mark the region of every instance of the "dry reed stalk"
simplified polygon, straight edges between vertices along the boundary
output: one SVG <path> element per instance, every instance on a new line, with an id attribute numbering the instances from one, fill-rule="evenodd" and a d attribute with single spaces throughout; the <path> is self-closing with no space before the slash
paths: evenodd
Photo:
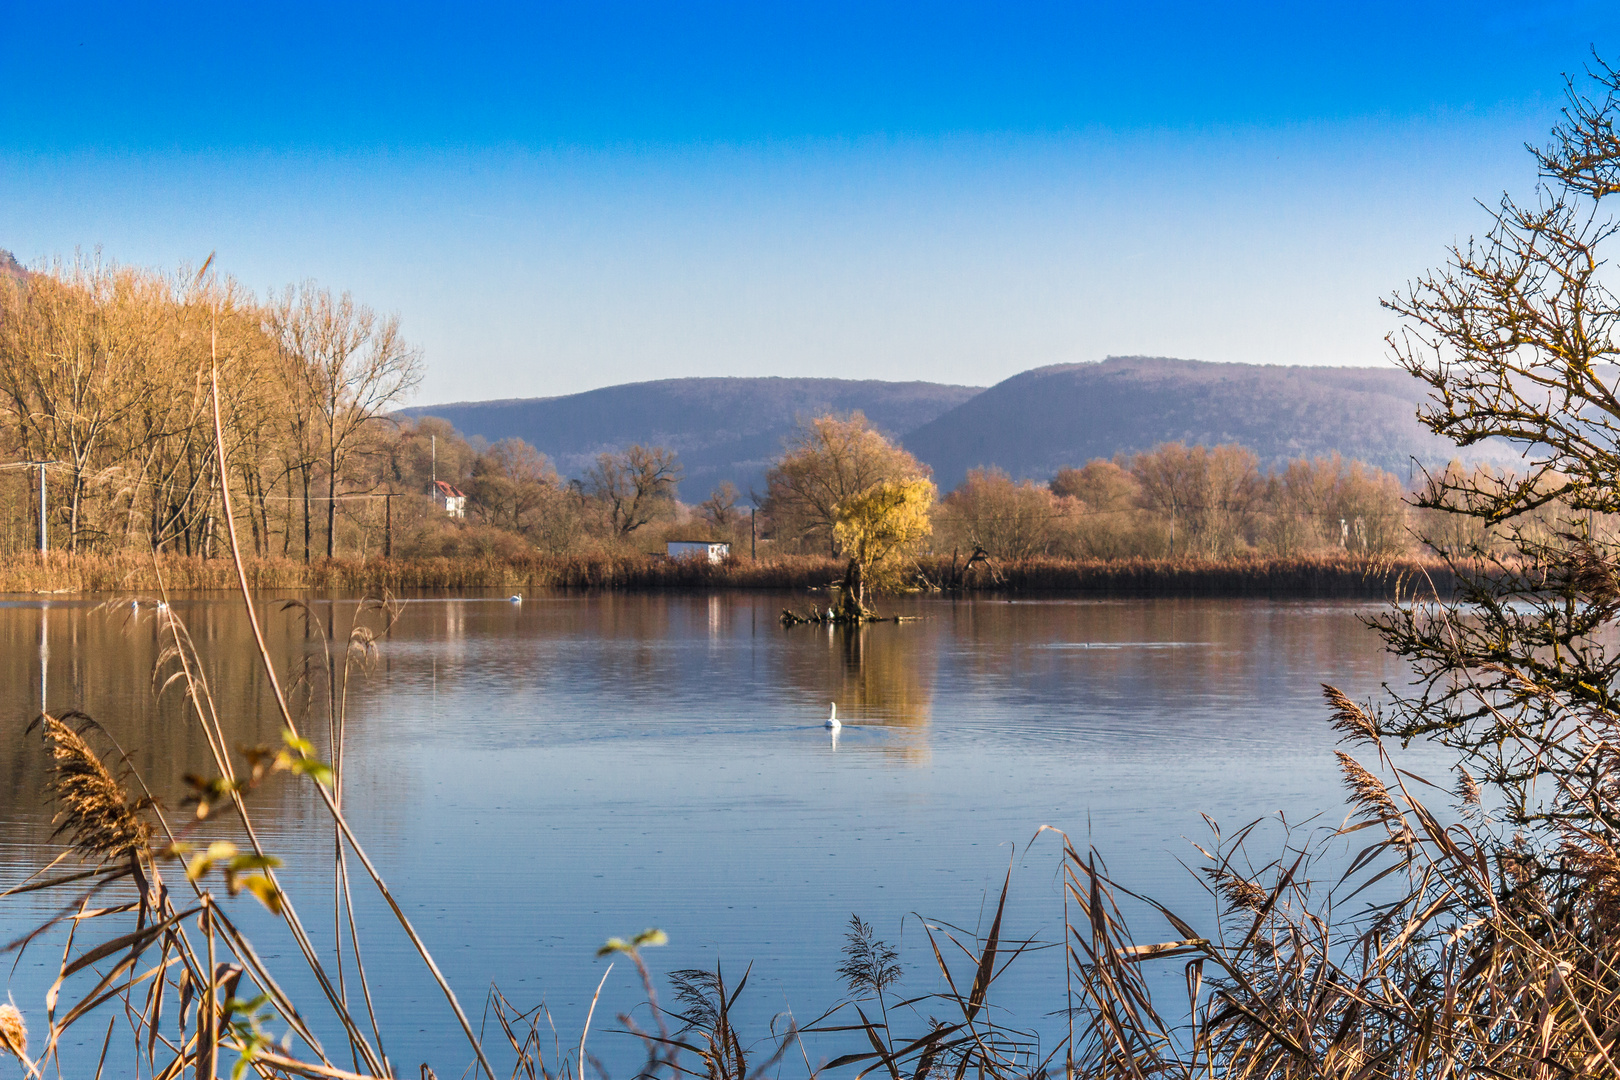
<path id="1" fill-rule="evenodd" d="M 1482 792 L 1478 782 L 1466 766 L 1459 764 L 1457 768 L 1458 777 L 1456 789 L 1456 793 L 1461 802 L 1468 807 L 1480 807 L 1482 800 Z"/>

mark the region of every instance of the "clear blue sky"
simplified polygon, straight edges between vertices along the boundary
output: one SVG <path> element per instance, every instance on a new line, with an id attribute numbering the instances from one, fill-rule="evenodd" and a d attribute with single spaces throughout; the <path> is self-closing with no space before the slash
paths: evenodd
<path id="1" fill-rule="evenodd" d="M 312 277 L 400 315 L 431 366 L 420 401 L 555 394 L 636 379 L 705 374 L 819 375 L 987 383 L 1039 364 L 1131 353 L 1282 363 L 1381 363 L 1387 321 L 1376 300 L 1482 226 L 1476 199 L 1534 184 L 1522 143 L 1540 140 L 1556 117 L 1563 72 L 1579 71 L 1591 48 L 1620 57 L 1620 5 L 1606 3 L 1289 5 L 1151 4 L 744 4 L 322 5 L 54 5 L 5 2 L 0 17 L 0 242 L 26 262 L 99 246 L 119 261 L 173 267 L 208 255 L 255 290 Z"/>

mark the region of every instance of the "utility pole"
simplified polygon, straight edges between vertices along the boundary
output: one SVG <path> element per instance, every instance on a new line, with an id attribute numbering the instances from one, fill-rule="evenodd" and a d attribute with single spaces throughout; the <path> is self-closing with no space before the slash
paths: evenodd
<path id="1" fill-rule="evenodd" d="M 39 471 L 39 485 L 38 550 L 43 558 L 47 552 L 48 544 L 47 513 L 46 468 L 48 463 L 42 461 L 34 463 Z"/>
<path id="2" fill-rule="evenodd" d="M 430 436 L 431 455 L 432 467 L 432 480 L 436 486 L 437 481 L 436 474 L 436 434 Z"/>
<path id="3" fill-rule="evenodd" d="M 750 553 L 751 561 L 757 561 L 757 539 L 756 516 L 756 507 L 750 506 L 750 528 L 751 536 Z"/>

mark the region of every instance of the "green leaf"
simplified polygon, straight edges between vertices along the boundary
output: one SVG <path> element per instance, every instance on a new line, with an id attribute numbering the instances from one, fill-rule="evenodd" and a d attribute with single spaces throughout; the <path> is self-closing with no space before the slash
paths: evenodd
<path id="1" fill-rule="evenodd" d="M 242 878 L 240 884 L 254 894 L 272 914 L 280 915 L 282 911 L 282 894 L 275 884 L 262 875 L 255 874 Z"/>
<path id="2" fill-rule="evenodd" d="M 234 872 L 269 869 L 277 868 L 283 865 L 282 860 L 270 855 L 250 854 L 241 854 L 230 860 L 229 869 Z"/>
<path id="3" fill-rule="evenodd" d="M 324 786 L 330 786 L 334 775 L 331 766 L 315 758 L 300 758 L 293 761 L 290 766 L 291 770 L 296 774 L 308 776 Z"/>
<path id="4" fill-rule="evenodd" d="M 288 748 L 305 757 L 314 757 L 316 753 L 314 745 L 308 740 L 294 734 L 289 728 L 282 732 L 284 742 Z"/>
<path id="5" fill-rule="evenodd" d="M 640 948 L 667 945 L 669 938 L 665 932 L 656 928 L 648 928 L 627 941 L 623 938 L 615 937 L 609 939 L 597 951 L 596 956 L 604 956 L 616 953 L 635 954 Z"/>

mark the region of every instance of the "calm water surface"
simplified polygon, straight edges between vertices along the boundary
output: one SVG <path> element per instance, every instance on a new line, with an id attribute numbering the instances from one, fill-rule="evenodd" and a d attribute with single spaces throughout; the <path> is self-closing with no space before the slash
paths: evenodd
<path id="1" fill-rule="evenodd" d="M 345 794 L 350 817 L 470 1009 L 494 981 L 520 1004 L 549 1003 L 568 1042 L 606 965 L 593 952 L 604 939 L 658 925 L 672 944 L 648 955 L 659 970 L 723 963 L 729 974 L 755 964 L 745 999 L 754 1031 L 788 1007 L 803 1020 L 835 1001 L 842 928 L 855 911 L 900 945 L 911 991 L 934 987 L 914 913 L 973 928 L 1013 864 L 1014 933 L 1055 939 L 1062 930 L 1056 843 L 1030 839 L 1046 824 L 1096 846 L 1115 873 L 1187 912 L 1203 911 L 1202 890 L 1178 860 L 1194 861 L 1205 812 L 1229 828 L 1266 814 L 1339 819 L 1343 805 L 1318 685 L 1327 680 L 1358 696 L 1405 677 L 1358 620 L 1366 606 L 1225 601 L 921 600 L 898 605 L 919 620 L 852 631 L 777 625 L 784 596 L 729 593 L 715 595 L 412 599 L 351 698 Z M 40 706 L 80 708 L 104 722 L 169 806 L 178 805 L 185 771 L 210 772 L 205 746 L 175 697 L 154 698 L 155 624 L 83 600 L 0 602 L 0 695 L 14 735 L 1 746 L 0 854 L 8 881 L 50 857 L 41 748 L 21 733 Z M 449 1076 L 466 1060 L 443 1004 L 376 903 L 365 904 L 366 952 L 403 1076 L 424 1059 Z M 176 604 L 191 629 L 238 744 L 278 742 L 238 601 L 198 598 Z M 273 850 L 286 857 L 304 918 L 330 937 L 330 833 L 308 795 L 283 778 L 255 796 Z M 1063 967 L 1055 950 L 1021 960 L 994 1001 L 1031 1026 L 1051 1028 Z M 29 949 L 7 988 L 42 1031 L 39 1002 L 55 971 L 53 948 Z M 273 649 L 290 665 L 315 646 L 295 612 L 268 615 Z M 609 977 L 597 1023 L 642 998 L 624 963 Z M 38 899 L 0 903 L 0 929 L 9 941 L 49 909 Z M 617 1076 L 636 1055 L 625 1039 L 604 1033 L 592 1043 Z M 296 988 L 297 956 L 271 926 L 261 942 Z M 314 610 L 345 628 L 355 604 L 318 598 Z M 846 725 L 835 743 L 821 725 L 832 700 Z"/>

